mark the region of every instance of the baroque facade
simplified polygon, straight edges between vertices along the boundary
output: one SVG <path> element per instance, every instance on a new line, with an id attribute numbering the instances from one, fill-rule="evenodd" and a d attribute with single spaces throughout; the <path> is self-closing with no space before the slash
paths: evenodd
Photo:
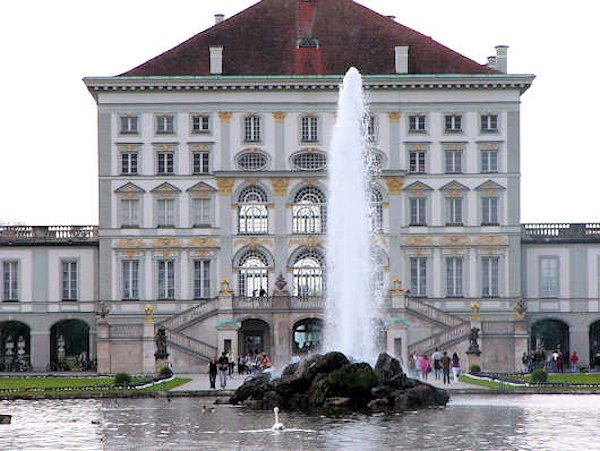
<path id="1" fill-rule="evenodd" d="M 89 353 L 97 359 L 100 372 L 154 370 L 154 334 L 164 327 L 173 364 L 182 371 L 202 369 L 208 358 L 224 349 L 236 354 L 265 349 L 278 363 L 318 348 L 323 317 L 327 211 L 327 157 L 341 77 L 351 65 L 361 70 L 369 106 L 366 135 L 380 171 L 368 197 L 373 206 L 378 282 L 389 294 L 381 313 L 381 348 L 405 358 L 413 350 L 428 352 L 437 347 L 465 352 L 471 327 L 480 327 L 481 364 L 488 370 L 513 370 L 528 346 L 527 305 L 543 320 L 547 306 L 530 282 L 570 262 L 530 264 L 540 243 L 525 240 L 520 222 L 520 100 L 535 77 L 507 73 L 507 48 L 499 45 L 487 65 L 481 65 L 390 19 L 348 0 L 265 0 L 225 21 L 218 15 L 215 25 L 173 49 L 119 76 L 86 78 L 84 82 L 98 105 L 99 227 L 81 250 L 72 243 L 60 248 L 69 255 L 51 258 L 51 247 L 27 248 L 30 256 L 20 256 L 21 244 L 6 239 L 14 229 L 0 230 L 4 294 L 18 272 L 15 299 L 3 299 L 2 314 L 31 327 L 31 342 L 42 343 L 48 325 L 33 326 L 31 319 L 55 308 L 76 318 L 74 307 L 89 327 Z M 68 286 L 69 262 L 85 251 L 88 263 L 78 265 L 76 279 L 94 286 L 74 302 L 55 296 L 57 280 Z M 57 339 L 29 350 L 33 367 L 40 368 L 54 360 Z M 32 267 L 49 270 L 44 295 L 26 275 Z M 569 280 L 555 296 L 569 296 Z M 357 24 L 353 34 L 343 33 L 347 23 Z M 556 301 L 558 313 L 571 301 Z"/>

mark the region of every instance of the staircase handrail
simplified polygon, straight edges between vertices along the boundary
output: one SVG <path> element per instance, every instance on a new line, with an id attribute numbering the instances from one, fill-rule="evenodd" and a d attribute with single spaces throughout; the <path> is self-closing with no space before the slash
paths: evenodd
<path id="1" fill-rule="evenodd" d="M 458 316 L 450 314 L 418 298 L 407 296 L 405 299 L 405 306 L 407 310 L 412 310 L 450 328 L 467 323 L 468 322 Z"/>
<path id="2" fill-rule="evenodd" d="M 198 318 L 217 310 L 217 297 L 198 304 L 188 309 L 173 315 L 157 324 L 157 326 L 161 326 L 168 330 L 177 330 L 181 328 L 185 325 L 192 322 Z"/>
<path id="3" fill-rule="evenodd" d="M 193 352 L 203 359 L 210 360 L 211 356 L 217 356 L 217 347 L 197 339 L 188 336 L 182 333 L 172 330 L 166 329 L 166 335 L 167 341 L 187 349 Z"/>
<path id="4" fill-rule="evenodd" d="M 436 347 L 443 348 L 445 344 L 469 336 L 470 330 L 470 322 L 465 322 L 449 329 L 433 335 L 409 345 L 409 353 L 415 352 L 415 350 L 426 354 L 434 350 Z"/>

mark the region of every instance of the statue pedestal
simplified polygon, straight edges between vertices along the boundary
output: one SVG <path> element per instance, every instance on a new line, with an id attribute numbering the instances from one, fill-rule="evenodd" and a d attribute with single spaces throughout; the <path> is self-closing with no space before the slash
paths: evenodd
<path id="1" fill-rule="evenodd" d="M 109 326 L 108 321 L 104 318 L 100 318 L 97 323 L 96 357 L 97 359 L 97 372 L 103 374 L 109 374 L 112 372 L 110 355 L 111 355 L 109 331 Z"/>
<path id="2" fill-rule="evenodd" d="M 143 326 L 143 342 L 142 346 L 143 356 L 143 360 L 142 364 L 144 373 L 149 374 L 154 373 L 156 364 L 154 355 L 155 349 L 154 322 L 151 318 L 150 320 L 146 319 Z"/>
<path id="3" fill-rule="evenodd" d="M 167 359 L 163 359 L 157 358 L 155 360 L 155 367 L 154 369 L 156 373 L 159 373 L 162 367 L 167 366 L 169 366 L 169 363 Z"/>
<path id="4" fill-rule="evenodd" d="M 481 370 L 481 353 L 471 353 L 468 351 L 466 352 L 467 356 L 467 366 L 466 370 L 469 371 L 473 365 L 477 365 Z"/>

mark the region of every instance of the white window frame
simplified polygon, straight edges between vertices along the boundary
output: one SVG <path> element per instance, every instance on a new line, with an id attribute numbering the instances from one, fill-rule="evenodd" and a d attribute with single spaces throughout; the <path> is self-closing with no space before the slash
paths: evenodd
<path id="1" fill-rule="evenodd" d="M 2 301 L 7 302 L 14 302 L 19 301 L 19 262 L 16 260 L 6 260 L 2 262 Z"/>
<path id="2" fill-rule="evenodd" d="M 177 217 L 176 205 L 177 201 L 175 198 L 166 197 L 164 198 L 157 198 L 155 202 L 156 212 L 156 222 L 157 228 L 172 228 L 176 227 Z"/>
<path id="3" fill-rule="evenodd" d="M 176 125 L 175 122 L 175 114 L 160 114 L 155 116 L 155 135 L 171 135 L 175 134 Z"/>
<path id="4" fill-rule="evenodd" d="M 139 135 L 140 131 L 139 127 L 140 123 L 139 116 L 126 114 L 124 115 L 119 115 L 118 122 L 119 120 L 119 135 Z"/>
<path id="5" fill-rule="evenodd" d="M 300 139 L 301 143 L 319 143 L 319 120 L 318 116 L 312 115 L 310 114 L 301 116 L 300 123 Z"/>
<path id="6" fill-rule="evenodd" d="M 176 296 L 176 261 L 173 259 L 161 259 L 156 261 L 156 278 L 157 300 L 174 300 Z"/>
<path id="7" fill-rule="evenodd" d="M 120 226 L 122 228 L 140 228 L 141 210 L 141 198 L 119 198 L 119 204 Z M 132 207 L 135 205 L 135 208 Z"/>
<path id="8" fill-rule="evenodd" d="M 545 256 L 540 257 L 539 264 L 540 298 L 558 298 L 559 294 L 559 276 L 560 272 L 559 263 L 559 258 L 555 256 Z M 553 271 L 553 275 L 549 273 Z"/>
<path id="9" fill-rule="evenodd" d="M 449 134 L 458 134 L 463 132 L 462 125 L 462 114 L 444 114 L 444 133 Z"/>
<path id="10" fill-rule="evenodd" d="M 175 150 L 156 150 L 156 174 L 158 175 L 175 174 Z"/>
<path id="11" fill-rule="evenodd" d="M 445 157 L 445 174 L 458 174 L 462 173 L 462 162 L 463 154 L 462 150 L 450 150 L 446 149 L 444 157 Z"/>
<path id="12" fill-rule="evenodd" d="M 499 225 L 499 196 L 481 196 L 481 208 L 482 214 L 481 225 L 484 226 Z"/>
<path id="13" fill-rule="evenodd" d="M 77 301 L 79 298 L 79 266 L 77 260 L 61 260 L 61 301 Z"/>
<path id="14" fill-rule="evenodd" d="M 482 134 L 497 133 L 499 132 L 499 115 L 496 113 L 481 113 L 480 116 L 480 131 Z"/>
<path id="15" fill-rule="evenodd" d="M 495 256 L 483 256 L 481 260 L 482 277 L 481 281 L 482 293 L 482 297 L 499 297 L 499 257 Z"/>
<path id="16" fill-rule="evenodd" d="M 141 286 L 140 281 L 140 261 L 137 259 L 125 259 L 121 261 L 121 292 L 122 300 L 129 301 L 136 300 L 140 300 L 140 290 Z"/>
<path id="17" fill-rule="evenodd" d="M 464 219 L 464 200 L 462 196 L 448 196 L 445 201 L 446 207 L 446 226 L 462 226 Z"/>
<path id="18" fill-rule="evenodd" d="M 408 117 L 408 132 L 411 134 L 427 134 L 427 116 L 424 114 L 410 114 Z"/>
<path id="19" fill-rule="evenodd" d="M 427 257 L 410 257 L 409 261 L 410 273 L 410 279 L 411 283 L 410 288 L 410 295 L 417 297 L 427 297 Z"/>
<path id="20" fill-rule="evenodd" d="M 445 257 L 446 269 L 446 293 L 447 297 L 463 297 L 463 279 L 464 275 L 463 266 L 463 257 Z"/>
<path id="21" fill-rule="evenodd" d="M 191 162 L 192 175 L 198 175 L 207 174 L 211 173 L 211 158 L 210 151 L 204 150 L 194 150 L 190 153 L 192 157 Z"/>
<path id="22" fill-rule="evenodd" d="M 136 150 L 122 150 L 120 153 L 120 173 L 123 175 L 137 175 L 139 172 L 139 152 Z"/>
<path id="23" fill-rule="evenodd" d="M 212 227 L 213 207 L 213 199 L 210 197 L 192 197 L 192 211 L 193 227 Z"/>
<path id="24" fill-rule="evenodd" d="M 418 149 L 409 149 L 409 173 L 419 174 L 423 174 L 427 172 L 427 151 Z"/>
<path id="25" fill-rule="evenodd" d="M 418 197 L 414 196 L 409 198 L 409 226 L 427 226 L 427 197 Z"/>
<path id="26" fill-rule="evenodd" d="M 190 115 L 190 131 L 192 135 L 207 134 L 211 134 L 211 116 L 208 114 L 196 113 Z M 198 125 L 198 127 L 195 126 Z"/>
<path id="27" fill-rule="evenodd" d="M 253 114 L 252 115 L 248 115 L 243 118 L 243 127 L 244 137 L 243 142 L 248 143 L 257 143 L 261 142 L 262 126 L 261 116 Z"/>
<path id="28" fill-rule="evenodd" d="M 193 283 L 192 292 L 194 300 L 211 298 L 211 260 L 207 259 L 195 259 L 192 266 L 193 270 Z"/>
<path id="29" fill-rule="evenodd" d="M 480 159 L 481 173 L 499 173 L 499 151 L 496 147 L 491 149 L 480 149 Z"/>

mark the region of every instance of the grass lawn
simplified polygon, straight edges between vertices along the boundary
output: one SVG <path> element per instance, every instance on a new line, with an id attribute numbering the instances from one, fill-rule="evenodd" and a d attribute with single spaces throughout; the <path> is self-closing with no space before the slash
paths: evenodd
<path id="1" fill-rule="evenodd" d="M 548 383 L 585 384 L 600 384 L 600 374 L 594 373 L 576 373 L 566 374 L 549 374 L 548 379 Z M 487 380 L 481 380 L 473 378 L 468 375 L 461 375 L 460 380 L 466 383 L 491 389 L 511 391 L 512 390 L 530 390 L 535 391 L 541 387 L 520 387 Z M 596 390 L 600 392 L 600 389 L 592 387 L 579 387 L 575 385 L 571 387 L 567 386 L 563 387 L 542 387 L 546 390 L 551 390 L 555 389 L 558 391 L 566 389 Z M 531 376 L 527 375 L 523 379 L 530 382 Z"/>
<path id="2" fill-rule="evenodd" d="M 33 393 L 41 395 L 49 395 L 63 393 L 91 393 L 100 392 L 104 393 L 117 392 L 122 392 L 124 389 L 100 389 L 100 387 L 114 384 L 114 378 L 110 377 L 33 377 L 29 378 L 25 377 L 7 377 L 5 378 L 0 378 L 0 390 L 5 389 L 19 390 L 16 392 L 10 392 L 15 394 L 22 393 Z M 176 378 L 169 381 L 159 383 L 139 390 L 142 391 L 162 391 L 171 389 L 189 382 L 192 379 L 186 378 Z M 134 377 L 131 382 L 141 382 L 149 379 L 148 377 Z M 77 390 L 85 387 L 95 387 L 97 386 L 99 390 Z"/>

